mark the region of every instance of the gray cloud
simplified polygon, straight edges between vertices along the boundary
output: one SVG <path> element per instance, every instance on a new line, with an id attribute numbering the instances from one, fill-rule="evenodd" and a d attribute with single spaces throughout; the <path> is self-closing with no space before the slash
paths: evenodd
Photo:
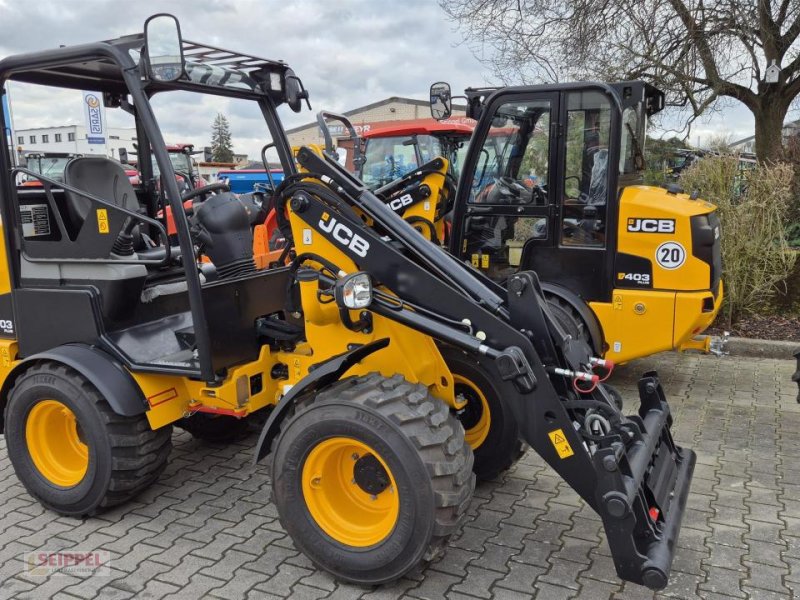
<path id="1" fill-rule="evenodd" d="M 176 0 L 168 4 L 152 0 L 121 4 L 117 1 L 76 2 L 45 0 L 35 3 L 0 0 L 0 56 L 9 54 L 111 38 L 140 30 L 147 16 L 167 9 L 179 18 L 185 38 L 273 59 L 285 59 L 303 80 L 310 93 L 314 112 L 305 111 L 298 115 L 281 109 L 286 129 L 312 120 L 317 110 L 345 111 L 392 95 L 425 98 L 431 81 L 448 79 L 456 90 L 470 85 L 487 85 L 483 67 L 463 45 L 434 0 L 410 0 L 403 2 L 367 0 L 294 0 L 290 2 L 270 0 Z M 168 103 L 156 100 L 157 114 L 168 141 L 189 141 L 202 145 L 208 144 L 211 119 L 218 110 L 230 115 L 235 149 L 256 156 L 267 135 L 259 114 L 225 99 L 180 97 L 175 93 Z M 79 94 L 37 90 L 18 84 L 13 90 L 15 124 L 20 127 L 55 125 L 69 119 L 81 122 Z M 109 125 L 129 125 L 127 115 L 109 110 Z"/>
<path id="2" fill-rule="evenodd" d="M 433 0 L 281 0 L 174 0 L 168 4 L 154 0 L 121 3 L 117 0 L 42 0 L 35 2 L 0 0 L 0 56 L 115 37 L 140 30 L 148 15 L 167 10 L 179 17 L 185 38 L 273 59 L 285 59 L 303 80 L 311 95 L 314 112 L 304 111 L 298 115 L 281 108 L 281 115 L 286 129 L 311 121 L 316 111 L 323 109 L 341 112 L 391 96 L 425 98 L 431 81 L 449 80 L 455 90 L 492 83 L 485 69 L 465 46 L 459 45 L 460 37 Z M 230 115 L 235 149 L 256 157 L 267 136 L 259 114 L 221 98 L 192 98 L 172 96 L 169 103 L 157 102 L 160 122 L 168 140 L 208 145 L 211 120 L 218 110 Z M 20 86 L 14 90 L 15 123 L 22 127 L 81 122 L 80 97 L 75 93 L 52 93 Z M 694 125 L 692 139 L 700 142 L 712 132 L 729 131 L 742 136 L 752 132 L 752 116 L 738 105 L 720 114 L 713 114 Z M 129 124 L 126 116 L 109 110 L 109 124 Z M 663 120 L 666 129 L 677 124 L 669 117 Z"/>

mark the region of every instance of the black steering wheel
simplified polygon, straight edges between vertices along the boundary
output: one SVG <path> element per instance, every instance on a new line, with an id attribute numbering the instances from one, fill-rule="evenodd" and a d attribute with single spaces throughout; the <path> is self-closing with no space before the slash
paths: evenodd
<path id="1" fill-rule="evenodd" d="M 212 193 L 229 192 L 230 188 L 229 184 L 222 182 L 215 183 L 193 189 L 185 193 L 181 197 L 181 201 L 184 202 L 199 196 L 205 196 Z"/>

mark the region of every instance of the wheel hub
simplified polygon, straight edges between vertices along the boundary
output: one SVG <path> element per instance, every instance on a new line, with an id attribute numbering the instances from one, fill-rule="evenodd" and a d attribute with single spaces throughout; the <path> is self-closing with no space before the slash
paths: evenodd
<path id="1" fill-rule="evenodd" d="M 356 462 L 354 468 L 354 479 L 357 485 L 365 492 L 371 495 L 378 495 L 388 488 L 390 484 L 389 477 L 386 471 L 374 455 L 369 454 L 359 458 Z"/>
<path id="2" fill-rule="evenodd" d="M 454 390 L 457 397 L 467 402 L 465 407 L 454 412 L 465 430 L 465 439 L 472 449 L 476 450 L 486 439 L 491 428 L 491 418 L 488 400 L 479 387 L 466 377 L 458 374 L 454 374 Z"/>
<path id="3" fill-rule="evenodd" d="M 390 470 L 381 456 L 367 444 L 350 437 L 332 437 L 324 440 L 313 446 L 306 457 L 301 476 L 302 492 L 310 516 L 323 531 L 337 542 L 350 547 L 366 547 L 379 543 L 391 534 L 399 517 L 400 502 L 398 489 Z"/>
<path id="4" fill-rule="evenodd" d="M 39 473 L 52 484 L 61 487 L 74 487 L 83 479 L 88 468 L 89 454 L 80 425 L 71 409 L 57 400 L 44 399 L 33 406 L 28 414 L 26 422 L 26 442 L 31 459 Z"/>

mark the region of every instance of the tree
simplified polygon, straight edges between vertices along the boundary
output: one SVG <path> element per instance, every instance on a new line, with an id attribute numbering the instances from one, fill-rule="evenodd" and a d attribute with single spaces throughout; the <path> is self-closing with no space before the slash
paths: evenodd
<path id="1" fill-rule="evenodd" d="M 782 126 L 792 101 L 800 94 L 800 0 L 612 0 L 439 0 L 447 15 L 456 20 L 462 33 L 478 56 L 492 65 L 497 75 L 506 83 L 511 81 L 534 82 L 592 78 L 604 80 L 643 79 L 666 91 L 668 103 L 687 108 L 686 125 L 708 110 L 720 106 L 718 100 L 734 100 L 743 103 L 755 116 L 756 154 L 763 160 L 777 158 L 781 153 Z M 767 83 L 767 68 L 774 63 L 781 69 L 777 83 Z"/>
<path id="2" fill-rule="evenodd" d="M 212 161 L 219 162 L 230 163 L 234 161 L 234 157 L 233 148 L 228 120 L 223 114 L 218 113 L 214 120 L 212 127 L 211 145 L 212 153 Z"/>

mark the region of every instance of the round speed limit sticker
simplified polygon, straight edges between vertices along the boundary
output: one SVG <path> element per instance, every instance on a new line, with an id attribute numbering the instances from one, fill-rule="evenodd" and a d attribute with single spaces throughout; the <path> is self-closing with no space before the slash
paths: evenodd
<path id="1" fill-rule="evenodd" d="M 663 269 L 672 270 L 679 268 L 684 264 L 686 257 L 686 252 L 684 248 L 679 242 L 664 242 L 657 248 L 656 255 L 656 261 Z"/>

